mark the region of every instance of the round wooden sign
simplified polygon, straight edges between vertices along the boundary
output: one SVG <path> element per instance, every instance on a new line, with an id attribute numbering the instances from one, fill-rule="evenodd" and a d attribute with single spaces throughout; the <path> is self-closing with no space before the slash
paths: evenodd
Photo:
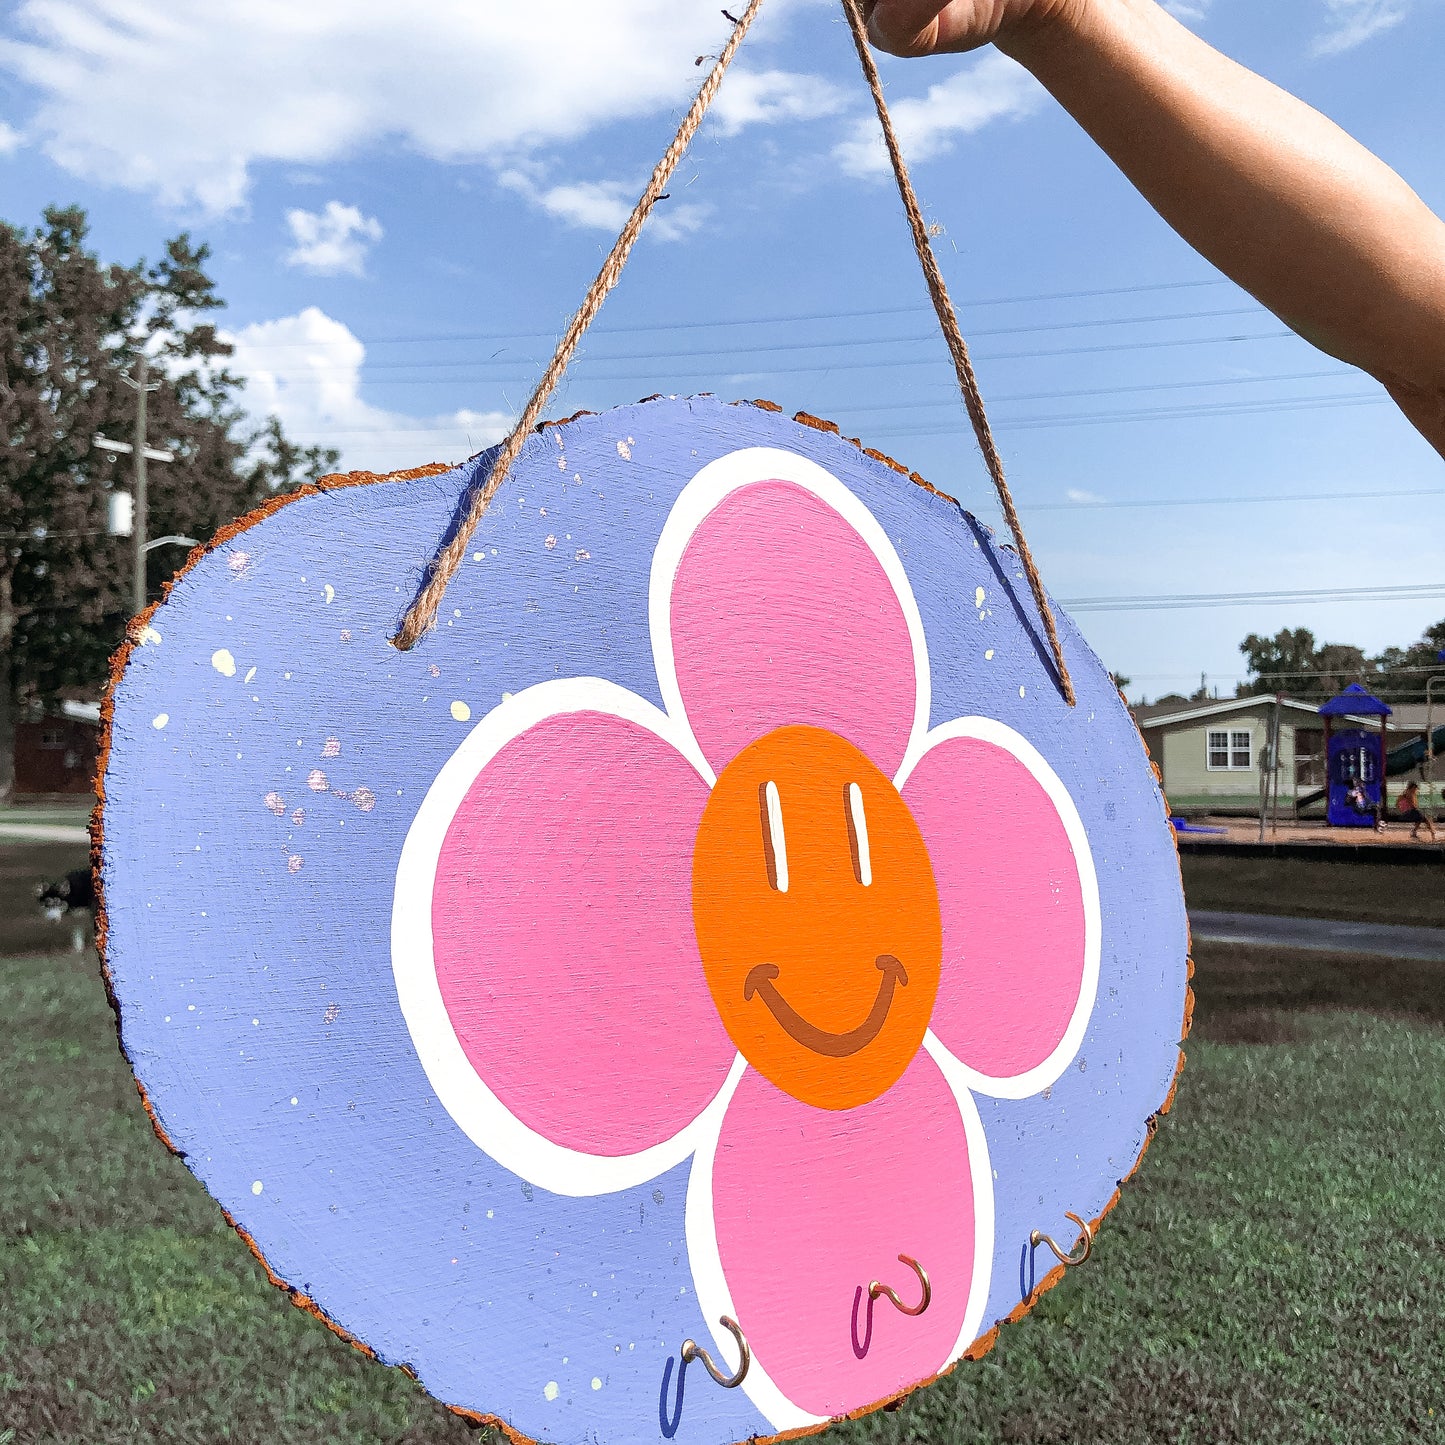
<path id="1" fill-rule="evenodd" d="M 248 518 L 198 554 L 116 664 L 101 807 L 104 950 L 126 1049 L 160 1130 L 298 1301 L 454 1407 L 542 1440 L 727 1442 L 807 1428 L 886 1402 L 978 1352 L 1057 1267 L 1039 1233 L 1066 1248 L 1110 1207 L 1173 1088 L 1188 997 L 1185 918 L 1172 833 L 1140 736 L 1103 668 L 1061 617 L 1079 705 L 1064 704 L 1017 557 L 954 503 L 830 430 L 751 405 L 664 400 L 552 426 L 529 440 L 445 597 L 436 630 L 408 654 L 389 643 L 433 552 L 487 463 L 318 489 Z"/>

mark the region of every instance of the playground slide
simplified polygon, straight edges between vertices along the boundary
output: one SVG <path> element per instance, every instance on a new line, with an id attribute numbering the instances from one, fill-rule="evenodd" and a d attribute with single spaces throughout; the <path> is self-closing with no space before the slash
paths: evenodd
<path id="1" fill-rule="evenodd" d="M 1386 755 L 1386 777 L 1392 777 L 1417 768 L 1424 760 L 1426 752 L 1424 739 L 1422 735 L 1389 751 Z M 1445 726 L 1435 729 L 1433 736 L 1433 751 L 1437 759 L 1445 755 Z M 1301 810 L 1325 799 L 1326 792 L 1323 788 L 1299 798 L 1297 808 Z"/>

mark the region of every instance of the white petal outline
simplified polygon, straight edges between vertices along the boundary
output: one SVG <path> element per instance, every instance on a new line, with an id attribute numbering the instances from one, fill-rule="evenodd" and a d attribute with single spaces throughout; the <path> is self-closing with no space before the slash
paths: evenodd
<path id="1" fill-rule="evenodd" d="M 915 680 L 914 715 L 900 771 L 910 769 L 925 747 L 931 709 L 931 676 L 922 619 L 903 565 L 888 535 L 864 503 L 825 468 L 791 451 L 757 446 L 732 452 L 704 466 L 681 491 L 664 526 L 654 554 L 649 589 L 649 620 L 659 688 L 667 713 L 680 719 L 686 714 L 677 679 L 671 628 L 671 599 L 673 583 L 688 543 L 707 517 L 730 495 L 749 486 L 772 481 L 790 482 L 817 497 L 849 524 L 875 556 L 894 591 L 905 620 L 913 653 Z"/>
<path id="2" fill-rule="evenodd" d="M 920 1371 L 919 1382 L 947 1370 L 979 1338 L 991 1281 L 995 1218 L 990 1157 L 980 1114 L 957 1060 L 928 1033 L 924 1045 L 939 1070 L 955 1104 L 965 1136 L 972 1185 L 974 1225 L 973 1271 L 960 1333 L 944 1359 Z M 713 1168 L 726 1105 L 713 1118 L 705 1135 L 700 1135 L 689 1181 L 685 1219 L 687 1249 L 698 1304 L 724 1359 L 732 1360 L 737 1344 L 719 1320 L 722 1315 L 738 1318 L 721 1262 L 713 1202 Z M 813 1427 L 833 1417 L 813 1414 L 792 1402 L 769 1376 L 756 1351 L 742 1389 L 777 1432 Z M 730 1078 L 725 1092 L 729 1103 L 745 1072 L 739 1069 Z"/>
<path id="3" fill-rule="evenodd" d="M 1007 724 L 985 717 L 963 717 L 942 725 L 928 733 L 925 747 L 913 762 L 904 764 L 894 781 L 901 795 L 915 766 L 937 745 L 960 738 L 983 740 L 1012 754 L 1038 782 L 1053 805 L 1068 838 L 1079 880 L 1084 921 L 1084 959 L 1079 995 L 1064 1034 L 1055 1049 L 1040 1063 L 1018 1075 L 996 1077 L 979 1072 L 952 1055 L 960 1077 L 971 1088 L 994 1097 L 1014 1099 L 1028 1098 L 1056 1080 L 1075 1057 L 1087 1031 L 1097 994 L 1101 949 L 1101 911 L 1096 871 L 1083 822 L 1068 790 L 1055 771 L 1034 745 Z M 949 1052 L 929 1030 L 930 1051 Z"/>
<path id="4" fill-rule="evenodd" d="M 431 922 L 432 897 L 440 851 L 457 810 L 478 775 L 508 743 L 547 718 L 582 712 L 602 713 L 628 721 L 656 735 L 696 767 L 700 753 L 686 726 L 620 686 L 597 677 L 546 681 L 522 691 L 492 710 L 469 734 L 436 776 L 408 833 L 398 866 L 392 913 L 392 966 L 401 1009 L 426 1076 L 447 1112 L 475 1144 L 498 1163 L 538 1187 L 574 1198 L 620 1191 L 649 1181 L 687 1159 L 725 1105 L 729 1091 L 724 1083 L 699 1116 L 667 1140 L 626 1156 L 593 1155 L 559 1145 L 524 1124 L 498 1099 L 467 1058 L 445 1007 L 436 973 Z"/>

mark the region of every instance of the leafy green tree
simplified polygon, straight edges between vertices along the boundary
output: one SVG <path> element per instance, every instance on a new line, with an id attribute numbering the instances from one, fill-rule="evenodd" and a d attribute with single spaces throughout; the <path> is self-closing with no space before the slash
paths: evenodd
<path id="1" fill-rule="evenodd" d="M 1324 701 L 1355 681 L 1373 686 L 1375 670 L 1360 648 L 1344 644 L 1317 645 L 1314 634 L 1307 628 L 1283 629 L 1272 638 L 1249 634 L 1240 645 L 1251 677 L 1236 688 L 1236 696 L 1285 694 L 1303 700 Z"/>
<path id="2" fill-rule="evenodd" d="M 226 367 L 230 347 L 219 338 L 212 316 L 224 305 L 206 269 L 210 251 L 184 234 L 170 241 L 157 264 L 107 265 L 86 248 L 87 222 L 82 210 L 50 209 L 33 232 L 0 223 L 0 497 L 0 797 L 10 784 L 14 716 L 63 697 L 97 697 L 132 609 L 133 543 L 108 534 L 110 495 L 130 486 L 130 461 L 93 447 L 96 434 L 131 440 L 136 396 L 123 382 L 143 350 L 158 388 L 149 398 L 149 441 L 176 453 L 177 461 L 149 469 L 149 530 L 152 537 L 172 533 L 203 538 L 279 490 L 292 488 L 335 467 L 336 452 L 292 445 L 274 419 L 260 426 L 248 421 L 238 401 L 242 380 Z M 147 593 L 153 598 L 179 558 L 152 554 Z"/>
<path id="3" fill-rule="evenodd" d="M 1388 648 L 1372 661 L 1380 680 L 1381 688 L 1388 691 L 1389 701 L 1420 702 L 1425 700 L 1426 680 L 1433 675 L 1445 675 L 1445 662 L 1440 658 L 1445 649 L 1445 618 L 1426 628 L 1420 640 L 1406 648 Z M 1437 686 L 1434 694 L 1437 699 L 1445 697 L 1445 686 Z"/>

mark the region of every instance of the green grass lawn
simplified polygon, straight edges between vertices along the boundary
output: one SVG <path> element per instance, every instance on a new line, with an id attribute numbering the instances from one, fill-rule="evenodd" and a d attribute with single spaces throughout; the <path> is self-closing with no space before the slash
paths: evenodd
<path id="1" fill-rule="evenodd" d="M 996 1350 L 890 1412 L 835 1430 L 835 1440 L 1091 1444 L 1095 1442 L 1382 1442 L 1445 1439 L 1445 1340 L 1440 1317 L 1445 1284 L 1445 1040 L 1428 975 L 1412 976 L 1370 999 L 1375 960 L 1340 961 L 1337 971 L 1356 980 L 1333 993 L 1273 979 L 1265 992 L 1247 949 L 1202 953 L 1198 1032 L 1174 1113 L 1102 1234 L 1093 1259 L 1045 1298 L 1029 1321 L 1006 1329 Z M 402 1374 L 369 1361 L 284 1301 L 184 1167 L 155 1140 L 114 1042 L 111 1020 L 91 956 L 0 958 L 0 1006 L 8 1023 L 0 1056 L 6 1122 L 0 1140 L 0 1445 L 150 1442 L 461 1442 L 474 1436 Z M 1392 1007 L 1399 1016 L 1275 1007 L 1336 999 Z M 1275 971 L 1306 978 L 1320 956 L 1294 954 Z"/>
<path id="2" fill-rule="evenodd" d="M 1208 855 L 1182 851 L 1181 866 L 1188 904 L 1192 908 L 1235 911 L 1353 921 L 1445 927 L 1445 862 L 1423 866 Z"/>

